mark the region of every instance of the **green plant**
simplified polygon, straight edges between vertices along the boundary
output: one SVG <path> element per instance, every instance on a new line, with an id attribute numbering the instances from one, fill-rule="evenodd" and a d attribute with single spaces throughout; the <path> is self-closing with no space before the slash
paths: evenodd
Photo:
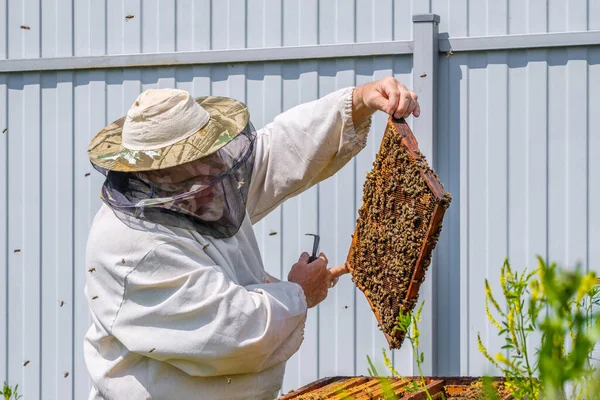
<path id="1" fill-rule="evenodd" d="M 418 324 L 421 320 L 421 314 L 424 302 L 423 301 L 415 312 L 404 313 L 400 310 L 394 330 L 399 330 L 405 333 L 405 340 L 408 340 L 411 346 L 415 360 L 419 373 L 419 377 L 421 385 L 415 380 L 408 380 L 396 371 L 384 348 L 382 349 L 384 364 L 389 370 L 392 376 L 402 379 L 406 382 L 405 389 L 410 392 L 416 392 L 423 389 L 429 400 L 433 399 L 432 398 L 427 388 L 427 385 L 422 370 L 422 365 L 424 361 L 424 354 L 419 348 L 419 342 L 420 332 L 418 328 Z M 370 357 L 367 354 L 367 360 L 369 364 L 368 373 L 372 376 L 380 376 Z M 395 399 L 396 397 L 390 387 L 389 390 L 385 390 L 384 397 L 387 399 Z M 382 386 L 386 387 L 383 381 Z"/>
<path id="2" fill-rule="evenodd" d="M 509 353 L 508 357 L 500 351 L 493 359 L 484 345 L 479 334 L 477 338 L 479 351 L 495 366 L 500 369 L 507 379 L 507 385 L 515 397 L 522 398 L 527 397 L 531 399 L 539 399 L 540 391 L 540 382 L 534 377 L 538 369 L 537 363 L 533 360 L 528 347 L 528 338 L 536 329 L 537 317 L 542 307 L 539 301 L 529 301 L 526 311 L 525 306 L 529 283 L 535 274 L 524 271 L 520 273 L 512 271 L 509 263 L 506 259 L 501 270 L 500 282 L 506 303 L 506 312 L 502 309 L 493 295 L 489 281 L 485 279 L 486 311 L 488 319 L 498 330 L 498 335 L 504 336 L 504 344 L 501 348 Z M 490 304 L 501 317 L 499 322 L 492 314 Z"/>
<path id="3" fill-rule="evenodd" d="M 540 379 L 543 386 L 545 395 L 552 399 L 567 399 L 565 389 L 568 383 L 574 387 L 569 398 L 576 399 L 587 399 L 600 398 L 600 393 L 591 393 L 590 382 L 594 377 L 595 372 L 591 365 L 591 355 L 595 345 L 600 337 L 600 315 L 594 315 L 591 304 L 599 301 L 598 290 L 594 288 L 596 281 L 595 273 L 583 274 L 579 266 L 573 271 L 558 268 L 555 263 L 547 265 L 539 258 L 538 279 L 532 281 L 532 294 L 541 299 L 542 303 L 547 306 L 547 314 L 539 325 L 543 336 L 539 356 Z M 589 307 L 584 303 L 591 303 Z"/>
<path id="4" fill-rule="evenodd" d="M 591 354 L 595 344 L 600 337 L 600 316 L 594 313 L 592 307 L 600 302 L 600 289 L 594 287 L 596 280 L 594 273 L 583 274 L 578 266 L 574 271 L 558 268 L 555 263 L 548 265 L 538 256 L 538 268 L 533 272 L 513 272 L 507 259 L 502 266 L 500 281 L 505 301 L 504 310 L 492 294 L 489 282 L 485 280 L 487 317 L 498 330 L 498 334 L 504 337 L 505 343 L 502 349 L 508 352 L 508 357 L 500 351 L 493 359 L 478 334 L 478 349 L 490 362 L 501 370 L 507 379 L 507 386 L 516 398 L 537 399 L 541 397 L 549 399 L 567 399 L 566 387 L 572 386 L 570 399 L 599 399 L 598 375 L 591 364 Z M 532 353 L 527 344 L 532 332 L 541 332 L 541 345 Z M 498 321 L 492 314 L 490 304 L 500 317 Z M 542 310 L 546 316 L 540 318 Z"/>
<path id="5" fill-rule="evenodd" d="M 1 392 L 0 390 L 0 395 L 4 396 L 4 400 L 16 400 L 22 398 L 22 395 L 19 395 L 17 391 L 18 389 L 18 385 L 19 384 L 15 385 L 14 389 L 9 386 L 8 386 L 6 382 L 4 382 L 3 388 Z"/>
<path id="6" fill-rule="evenodd" d="M 422 386 L 427 396 L 427 400 L 432 400 L 432 398 L 427 388 L 427 387 L 422 370 L 422 365 L 424 362 L 425 354 L 419 348 L 419 344 L 420 332 L 418 328 L 418 324 L 421 320 L 421 314 L 424 302 L 421 303 L 415 312 L 403 313 L 402 309 L 400 310 L 397 323 L 393 330 L 399 330 L 405 334 L 405 340 L 409 341 L 418 370 Z M 413 380 L 413 389 L 417 390 L 419 385 Z M 389 361 L 384 351 L 384 357 Z M 392 370 L 390 371 L 393 373 L 396 371 Z"/>

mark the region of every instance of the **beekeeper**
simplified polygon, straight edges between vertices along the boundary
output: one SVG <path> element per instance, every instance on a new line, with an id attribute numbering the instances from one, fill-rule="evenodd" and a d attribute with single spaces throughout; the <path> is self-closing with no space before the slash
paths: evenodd
<path id="1" fill-rule="evenodd" d="M 328 261 L 324 254 L 308 265 L 308 253 L 302 253 L 283 282 L 266 274 L 252 226 L 285 201 L 336 173 L 365 146 L 373 112 L 377 110 L 400 117 L 419 116 L 417 96 L 394 78 L 386 78 L 360 86 L 342 89 L 286 111 L 257 132 L 252 126 L 246 104 L 230 98 L 213 96 L 194 99 L 186 91 L 171 89 L 146 90 L 136 99 L 126 116 L 102 129 L 89 144 L 88 155 L 95 168 L 106 176 L 101 192 L 103 203 L 92 224 L 87 243 L 85 292 L 93 319 L 84 341 L 85 361 L 93 383 L 89 399 L 168 399 L 274 399 L 281 387 L 286 361 L 301 347 L 307 310 L 323 301 L 339 276 L 348 271 L 342 266 L 327 269 Z"/>

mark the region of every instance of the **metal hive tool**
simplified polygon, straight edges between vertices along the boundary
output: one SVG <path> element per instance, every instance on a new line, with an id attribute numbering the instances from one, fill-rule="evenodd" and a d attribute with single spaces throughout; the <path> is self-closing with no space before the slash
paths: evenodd
<path id="1" fill-rule="evenodd" d="M 413 310 L 417 301 L 419 289 L 431 260 L 431 256 L 441 231 L 443 217 L 452 197 L 447 193 L 419 150 L 416 139 L 405 121 L 390 118 L 378 153 L 372 169 L 367 175 L 363 190 L 363 199 L 346 264 L 357 287 L 365 294 L 391 349 L 401 348 L 405 333 L 394 329 L 400 309 L 405 313 Z"/>

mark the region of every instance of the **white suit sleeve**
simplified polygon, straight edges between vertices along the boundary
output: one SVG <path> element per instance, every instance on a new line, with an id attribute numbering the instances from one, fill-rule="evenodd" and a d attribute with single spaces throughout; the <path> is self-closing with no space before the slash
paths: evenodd
<path id="1" fill-rule="evenodd" d="M 257 285 L 246 287 L 235 284 L 224 270 L 214 264 L 206 254 L 185 243 L 167 243 L 158 246 L 148 254 L 126 278 L 123 301 L 112 325 L 111 332 L 129 351 L 169 363 L 193 376 L 212 376 L 230 374 L 259 372 L 286 361 L 298 350 L 302 342 L 306 315 L 306 301 L 300 286 L 287 282 Z"/>
<path id="2" fill-rule="evenodd" d="M 247 208 L 252 221 L 256 223 L 285 200 L 298 194 L 333 175 L 339 170 L 366 145 L 366 139 L 371 123 L 371 117 L 359 126 L 354 128 L 352 117 L 352 97 L 354 88 L 345 88 L 329 94 L 317 100 L 299 105 L 277 116 L 274 121 L 258 131 L 257 135 L 254 168 L 247 203 Z"/>

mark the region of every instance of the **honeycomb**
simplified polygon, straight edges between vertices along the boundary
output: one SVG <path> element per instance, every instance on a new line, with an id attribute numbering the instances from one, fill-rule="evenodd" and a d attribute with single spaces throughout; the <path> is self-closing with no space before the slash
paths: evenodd
<path id="1" fill-rule="evenodd" d="M 441 232 L 443 216 L 451 201 L 451 195 L 445 192 L 442 185 L 418 148 L 418 143 L 405 121 L 390 118 L 372 169 L 367 175 L 363 190 L 363 203 L 358 213 L 358 217 L 346 263 L 353 281 L 365 295 L 392 350 L 400 348 L 406 333 L 394 329 L 400 309 L 405 313 L 413 310 L 418 299 L 418 291 L 430 263 L 433 250 Z"/>

